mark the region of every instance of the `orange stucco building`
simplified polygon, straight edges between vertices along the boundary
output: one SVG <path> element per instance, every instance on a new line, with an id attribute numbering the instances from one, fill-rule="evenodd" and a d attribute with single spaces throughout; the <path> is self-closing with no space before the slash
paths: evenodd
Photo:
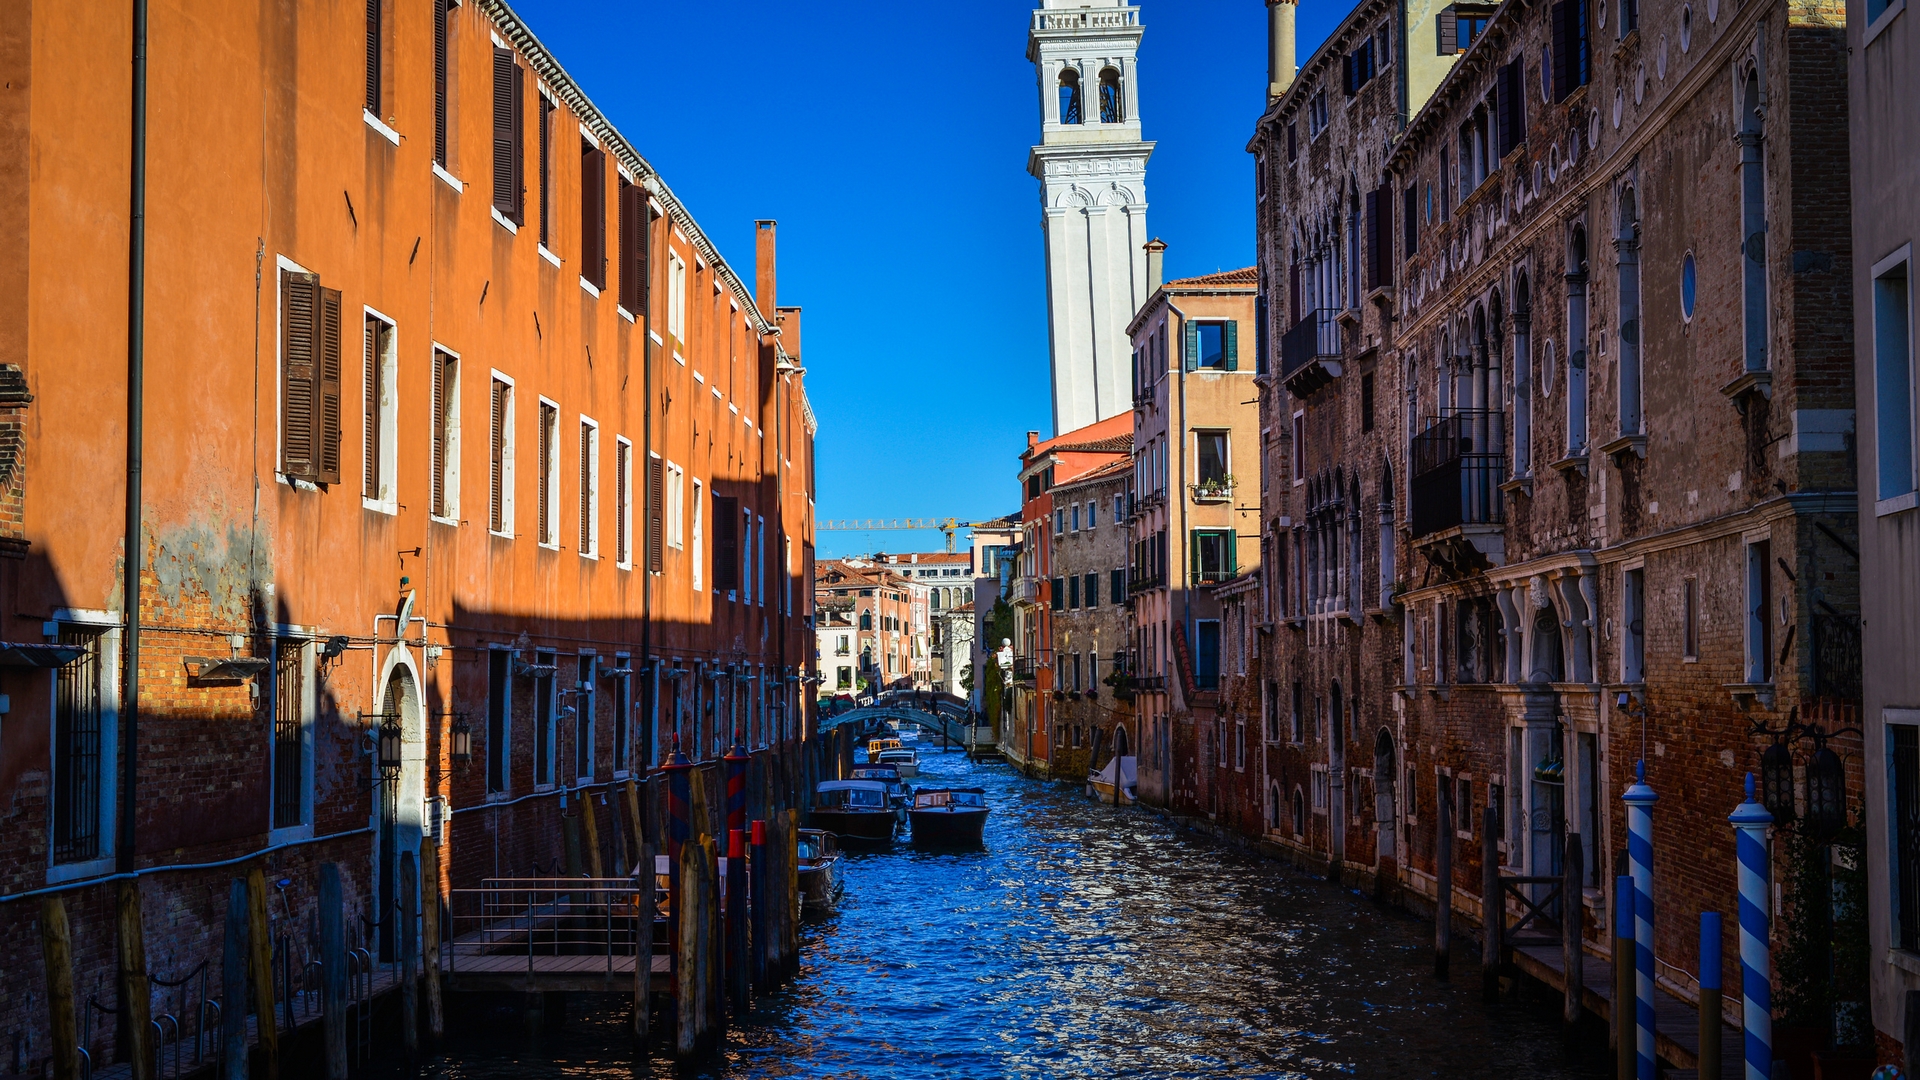
<path id="1" fill-rule="evenodd" d="M 112 982 L 114 880 L 141 881 L 154 973 L 171 976 L 218 952 L 224 881 L 257 861 L 288 884 L 288 927 L 306 927 L 318 862 L 341 864 L 350 901 L 375 919 L 391 905 L 395 853 L 438 837 L 451 885 L 560 867 L 566 795 L 645 775 L 679 742 L 697 760 L 744 742 L 775 776 L 810 731 L 813 422 L 800 371 L 800 310 L 775 305 L 775 224 L 758 222 L 755 283 L 731 269 L 663 180 L 503 2 L 150 3 L 143 115 L 135 91 L 133 3 L 25 0 L 0 28 L 0 326 L 0 814 L 0 979 L 19 987 L 38 983 L 37 895 L 66 898 L 81 983 Z M 46 1016 L 23 993 L 0 1002 L 0 1030 L 31 1032 L 44 1053 Z M 140 573 L 127 588 L 129 479 L 137 475 Z M 382 771 L 373 747 L 388 721 L 404 732 L 400 767 Z M 599 834 L 609 860 L 622 859 L 605 816 Z M 135 387 L 144 430 L 129 435 Z M 137 648 L 131 694 L 122 661 Z"/>

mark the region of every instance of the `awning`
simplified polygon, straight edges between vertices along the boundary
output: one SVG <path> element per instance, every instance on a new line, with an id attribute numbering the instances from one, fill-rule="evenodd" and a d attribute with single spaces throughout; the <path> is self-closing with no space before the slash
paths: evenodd
<path id="1" fill-rule="evenodd" d="M 85 645 L 50 643 L 20 643 L 0 642 L 0 668 L 49 669 L 63 667 L 76 661 L 86 655 L 87 649 Z"/>

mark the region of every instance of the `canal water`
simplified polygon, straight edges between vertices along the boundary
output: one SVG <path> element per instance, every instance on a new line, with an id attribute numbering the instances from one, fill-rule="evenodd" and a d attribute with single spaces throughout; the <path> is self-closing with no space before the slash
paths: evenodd
<path id="1" fill-rule="evenodd" d="M 924 743 L 921 786 L 949 781 L 984 787 L 993 808 L 983 853 L 929 853 L 909 847 L 846 857 L 844 898 L 834 916 L 807 925 L 799 977 L 733 1028 L 722 1054 L 702 1066 L 677 1070 L 665 1056 L 638 1063 L 624 1038 L 624 1002 L 576 998 L 559 1028 L 532 1035 L 507 1004 L 454 1003 L 450 1049 L 431 1063 L 427 1075 L 448 1080 L 631 1076 L 905 1078 L 1450 1077 L 1603 1078 L 1612 1072 L 1605 1046 L 1568 1049 L 1550 1005 L 1539 1000 L 1482 1004 L 1477 965 L 1461 955 L 1451 985 L 1432 979 L 1431 929 L 1324 882 L 1178 830 L 1147 811 L 1094 805 L 1077 788 L 1035 782 Z"/>

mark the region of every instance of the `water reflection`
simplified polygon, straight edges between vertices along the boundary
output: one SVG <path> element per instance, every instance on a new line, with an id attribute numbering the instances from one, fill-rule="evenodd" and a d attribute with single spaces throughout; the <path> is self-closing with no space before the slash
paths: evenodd
<path id="1" fill-rule="evenodd" d="M 698 1069 L 676 1071 L 664 1057 L 636 1064 L 624 1041 L 625 1003 L 576 997 L 561 1028 L 532 1036 L 509 1003 L 457 1002 L 455 1048 L 431 1064 L 429 1074 L 451 1080 L 492 1080 L 528 1076 L 627 1077 L 638 1071 L 694 1077 L 1075 1078 L 1160 1077 L 1606 1077 L 1611 1067 L 1603 1048 L 1568 1052 L 1550 1010 L 1533 1004 L 1482 1005 L 1476 975 L 1452 985 L 1434 983 L 1426 928 L 1341 890 L 1177 832 L 1147 812 L 1092 805 L 1072 789 L 1043 785 L 932 750 L 924 754 L 920 786 L 960 777 L 986 788 L 992 807 L 984 852 L 851 852 L 843 863 L 846 893 L 836 913 L 809 926 L 799 978 L 732 1031 L 726 1053 Z"/>

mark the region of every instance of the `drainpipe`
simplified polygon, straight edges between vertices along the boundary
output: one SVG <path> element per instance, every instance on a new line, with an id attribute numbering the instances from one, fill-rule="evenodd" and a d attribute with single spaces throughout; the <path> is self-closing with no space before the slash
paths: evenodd
<path id="1" fill-rule="evenodd" d="M 1178 498 L 1180 509 L 1180 566 L 1186 566 L 1191 554 L 1186 547 L 1188 540 L 1188 507 L 1185 480 L 1184 454 L 1187 416 L 1185 406 L 1185 378 L 1187 371 L 1187 358 L 1184 352 L 1186 315 L 1168 298 L 1167 305 L 1170 314 L 1178 318 L 1180 331 L 1176 338 L 1178 359 L 1178 403 L 1177 422 L 1169 422 L 1169 432 L 1178 439 L 1177 470 L 1170 466 L 1168 479 L 1169 499 Z M 1192 605 L 1192 582 L 1188 581 L 1181 585 L 1183 631 L 1188 644 L 1190 662 L 1194 657 L 1195 638 Z M 1168 780 L 1164 796 L 1169 807 L 1171 798 L 1170 730 L 1169 729 L 1166 769 Z M 1172 557 L 1170 541 L 1168 576 L 1170 586 L 1176 570 L 1182 578 L 1187 576 L 1187 570 L 1177 568 Z"/>
<path id="2" fill-rule="evenodd" d="M 120 809 L 120 833 L 116 847 L 116 867 L 122 873 L 131 872 L 135 865 L 135 846 L 139 673 L 139 599 L 143 557 L 142 520 L 145 222 L 148 0 L 134 0 L 132 37 L 128 335 L 127 463 L 122 600 L 125 628 L 122 650 L 123 674 L 119 745 L 122 765 Z"/>

